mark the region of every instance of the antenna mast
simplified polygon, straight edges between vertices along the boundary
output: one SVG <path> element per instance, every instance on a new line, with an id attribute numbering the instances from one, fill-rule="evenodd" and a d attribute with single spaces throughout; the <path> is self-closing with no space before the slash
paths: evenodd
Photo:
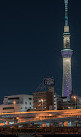
<path id="1" fill-rule="evenodd" d="M 65 26 L 68 26 L 68 0 L 64 0 L 65 6 Z"/>

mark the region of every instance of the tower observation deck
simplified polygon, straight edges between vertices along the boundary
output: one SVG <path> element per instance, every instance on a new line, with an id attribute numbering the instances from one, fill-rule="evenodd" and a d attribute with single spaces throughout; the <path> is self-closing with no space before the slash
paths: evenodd
<path id="1" fill-rule="evenodd" d="M 71 70 L 71 59 L 73 51 L 70 49 L 70 35 L 68 21 L 68 0 L 64 0 L 65 8 L 65 23 L 64 27 L 63 40 L 63 50 L 61 50 L 61 52 L 63 60 L 63 76 L 62 91 L 62 96 L 65 97 L 70 97 L 72 90 L 72 85 Z"/>

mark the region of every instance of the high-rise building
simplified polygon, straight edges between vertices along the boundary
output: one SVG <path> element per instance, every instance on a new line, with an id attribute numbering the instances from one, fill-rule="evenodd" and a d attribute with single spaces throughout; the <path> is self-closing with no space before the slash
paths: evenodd
<path id="1" fill-rule="evenodd" d="M 63 40 L 63 50 L 61 50 L 61 52 L 63 59 L 63 76 L 62 91 L 62 96 L 64 97 L 68 97 L 69 98 L 71 94 L 72 90 L 72 84 L 71 69 L 71 59 L 73 51 L 70 49 L 70 35 L 68 21 L 68 0 L 64 0 L 65 8 L 65 23 L 64 27 Z"/>

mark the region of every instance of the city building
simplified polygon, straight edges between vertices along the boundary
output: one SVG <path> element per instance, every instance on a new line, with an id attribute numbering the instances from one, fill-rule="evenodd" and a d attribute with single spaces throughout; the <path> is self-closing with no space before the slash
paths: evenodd
<path id="1" fill-rule="evenodd" d="M 55 92 L 54 97 L 54 110 L 59 110 L 68 109 L 68 104 L 67 97 L 63 97 L 59 95 L 58 96 Z"/>
<path id="2" fill-rule="evenodd" d="M 53 110 L 54 108 L 54 79 L 50 78 L 45 78 L 41 84 L 37 89 L 38 91 L 33 93 L 33 106 L 34 110 L 38 110 L 36 111 L 40 110 L 38 111 L 43 110 Z"/>
<path id="3" fill-rule="evenodd" d="M 62 110 L 67 109 L 81 109 L 81 97 L 74 95 L 73 95 L 69 98 L 65 97 L 61 97 L 62 100 L 59 102 L 57 102 L 57 107 L 58 105 L 57 109 L 60 109 L 60 107 L 59 107 L 60 105 Z M 59 99 L 58 98 L 58 100 L 59 100 Z"/>
<path id="4" fill-rule="evenodd" d="M 57 95 L 58 94 L 54 93 L 54 110 L 57 110 Z"/>
<path id="5" fill-rule="evenodd" d="M 74 108 L 79 109 L 81 109 L 81 97 L 79 96 L 74 95 L 73 97 L 74 103 Z"/>
<path id="6" fill-rule="evenodd" d="M 62 105 L 60 104 L 62 104 L 62 100 L 61 96 L 55 93 L 54 94 L 54 110 L 61 110 L 62 109 Z"/>
<path id="7" fill-rule="evenodd" d="M 70 35 L 68 21 L 68 0 L 64 0 L 65 6 L 65 23 L 63 37 L 63 50 L 61 50 L 61 52 L 63 59 L 63 76 L 62 91 L 62 96 L 64 97 L 68 97 L 69 98 L 71 94 L 72 90 L 72 84 L 71 69 L 71 59 L 73 51 L 73 50 L 70 49 Z"/>
<path id="8" fill-rule="evenodd" d="M 54 97 L 54 110 L 59 110 L 70 109 L 81 108 L 81 98 L 74 95 L 74 93 L 70 98 L 59 96 L 61 95 L 57 95 L 55 92 Z"/>
<path id="9" fill-rule="evenodd" d="M 9 96 L 5 96 L 3 100 L 3 104 L 1 105 L 0 106 L 0 113 L 4 113 L 7 112 L 5 113 L 12 112 L 25 112 L 33 109 L 33 95 L 27 95 L 23 94 L 21 95 L 15 95 Z"/>

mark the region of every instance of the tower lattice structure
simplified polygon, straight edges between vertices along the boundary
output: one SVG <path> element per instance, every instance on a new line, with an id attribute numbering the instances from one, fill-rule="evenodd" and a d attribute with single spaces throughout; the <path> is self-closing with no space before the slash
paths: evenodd
<path id="1" fill-rule="evenodd" d="M 68 0 L 64 0 L 65 8 L 65 23 L 64 27 L 63 40 L 63 50 L 61 50 L 61 52 L 63 60 L 63 76 L 62 91 L 62 96 L 65 97 L 70 97 L 72 90 L 72 84 L 71 69 L 71 58 L 72 56 L 73 50 L 70 49 L 70 35 L 68 21 Z"/>

